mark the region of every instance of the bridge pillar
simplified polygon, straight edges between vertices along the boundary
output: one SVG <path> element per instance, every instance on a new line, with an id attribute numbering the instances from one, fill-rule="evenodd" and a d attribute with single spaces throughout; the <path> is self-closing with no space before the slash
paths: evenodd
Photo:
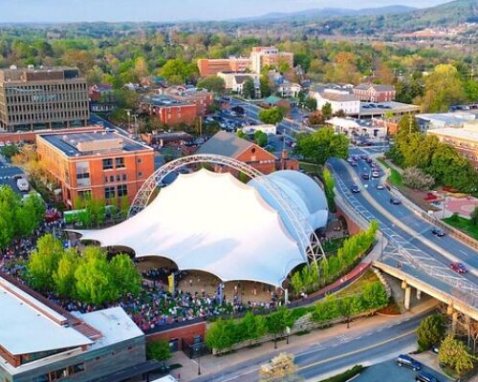
<path id="1" fill-rule="evenodd" d="M 456 330 L 458 322 L 458 312 L 456 311 L 454 311 L 452 315 L 452 335 L 455 336 L 456 334 Z"/>
<path id="2" fill-rule="evenodd" d="M 418 290 L 417 291 L 416 296 L 417 300 L 420 300 L 421 298 L 421 292 L 422 294 L 421 290 L 416 289 Z"/>
<path id="3" fill-rule="evenodd" d="M 411 296 L 411 289 L 413 289 L 409 286 L 408 285 L 405 289 L 405 295 L 404 302 L 404 306 L 406 310 L 410 310 Z"/>

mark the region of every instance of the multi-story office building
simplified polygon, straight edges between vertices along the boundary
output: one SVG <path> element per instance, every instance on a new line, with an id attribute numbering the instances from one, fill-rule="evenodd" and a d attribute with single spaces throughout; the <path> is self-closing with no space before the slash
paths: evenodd
<path id="1" fill-rule="evenodd" d="M 0 127 L 10 131 L 21 130 L 30 130 L 52 128 L 58 128 L 87 125 L 89 118 L 89 101 L 86 80 L 80 76 L 79 70 L 75 68 L 58 67 L 49 69 L 36 69 L 32 68 L 24 69 L 13 68 L 0 70 Z"/>
<path id="2" fill-rule="evenodd" d="M 285 52 L 279 52 L 277 48 L 273 47 L 254 47 L 250 56 L 251 62 L 251 70 L 256 73 L 261 73 L 264 67 L 272 67 L 279 68 L 283 64 L 287 64 L 289 68 L 293 68 L 294 64 L 294 57 L 293 53 Z"/>
<path id="3" fill-rule="evenodd" d="M 51 178 L 58 184 L 63 200 L 67 206 L 74 208 L 79 198 L 89 195 L 93 197 L 105 199 L 109 203 L 126 196 L 132 202 L 137 192 L 146 179 L 154 172 L 154 152 L 152 148 L 116 133 L 102 132 L 71 133 L 65 134 L 41 134 L 37 136 L 37 150 L 40 160 L 44 162 Z"/>
<path id="4" fill-rule="evenodd" d="M 227 59 L 199 59 L 197 63 L 198 67 L 201 77 L 204 77 L 216 75 L 220 72 L 228 71 L 237 72 L 243 72 L 250 69 L 251 65 L 251 61 L 250 58 L 235 57 L 231 57 Z"/>
<path id="5" fill-rule="evenodd" d="M 144 97 L 140 104 L 141 111 L 148 113 L 150 116 L 155 117 L 162 123 L 170 126 L 174 126 L 183 123 L 189 125 L 193 125 L 198 115 L 198 109 L 196 103 L 186 100 L 177 99 L 171 96 L 165 95 L 161 95 L 157 96 L 150 96 Z"/>

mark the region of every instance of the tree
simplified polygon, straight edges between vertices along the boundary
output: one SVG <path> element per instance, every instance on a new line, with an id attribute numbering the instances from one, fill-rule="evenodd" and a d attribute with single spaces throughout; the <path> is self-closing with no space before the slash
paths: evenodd
<path id="1" fill-rule="evenodd" d="M 225 89 L 225 81 L 220 77 L 214 76 L 210 76 L 205 78 L 198 81 L 197 86 L 199 88 L 203 88 L 209 91 L 214 92 L 220 94 L 224 93 Z"/>
<path id="2" fill-rule="evenodd" d="M 175 84 L 181 84 L 185 83 L 187 79 L 192 75 L 191 67 L 182 59 L 177 57 L 177 59 L 173 59 L 166 62 L 166 64 L 162 67 L 160 72 L 163 77 L 167 79 L 170 83 Z"/>
<path id="3" fill-rule="evenodd" d="M 220 352 L 230 348 L 234 344 L 236 340 L 234 330 L 235 323 L 231 320 L 226 320 L 220 319 L 210 325 L 206 333 L 205 340 L 206 344 L 210 349 L 214 349 Z"/>
<path id="4" fill-rule="evenodd" d="M 475 207 L 471 214 L 470 215 L 470 221 L 473 225 L 478 226 L 478 207 Z"/>
<path id="5" fill-rule="evenodd" d="M 466 100 L 466 96 L 463 83 L 456 68 L 450 64 L 441 64 L 436 66 L 434 70 L 425 80 L 425 90 L 424 95 L 416 100 L 421 103 L 423 110 L 427 112 L 445 112 L 449 110 L 450 106 L 461 103 Z"/>
<path id="6" fill-rule="evenodd" d="M 347 296 L 338 300 L 338 309 L 339 313 L 347 324 L 347 330 L 350 326 L 350 320 L 352 316 L 360 312 L 362 307 L 361 305 L 361 301 L 358 297 L 354 296 Z"/>
<path id="7" fill-rule="evenodd" d="M 442 363 L 454 370 L 460 375 L 465 372 L 472 369 L 476 360 L 476 358 L 468 352 L 463 342 L 453 338 L 454 336 L 448 335 L 443 341 L 439 349 L 438 359 L 440 363 Z"/>
<path id="8" fill-rule="evenodd" d="M 272 92 L 271 91 L 271 90 L 267 76 L 261 76 L 260 81 L 260 93 L 262 98 L 265 98 L 270 96 Z"/>
<path id="9" fill-rule="evenodd" d="M 321 111 L 324 119 L 327 120 L 331 118 L 333 113 L 332 110 L 332 105 L 328 102 L 326 102 L 322 108 Z"/>
<path id="10" fill-rule="evenodd" d="M 267 325 L 269 333 L 274 334 L 274 339 L 275 347 L 277 347 L 277 340 L 279 336 L 283 336 L 285 332 L 288 327 L 292 326 L 293 322 L 291 322 L 292 317 L 290 311 L 284 306 L 280 306 L 274 313 L 270 314 L 267 318 Z"/>
<path id="11" fill-rule="evenodd" d="M 153 360 L 162 361 L 162 362 L 166 361 L 172 357 L 172 353 L 168 341 L 164 340 L 158 340 L 160 341 L 148 342 L 146 348 L 146 354 L 148 359 Z"/>
<path id="12" fill-rule="evenodd" d="M 254 82 L 252 78 L 248 78 L 245 82 L 243 86 L 242 94 L 245 98 L 249 99 L 253 99 L 255 98 L 256 90 Z"/>
<path id="13" fill-rule="evenodd" d="M 385 307 L 388 303 L 388 297 L 385 288 L 381 282 L 377 281 L 376 282 L 369 284 L 365 286 L 361 295 L 361 306 L 366 310 L 374 310 L 379 309 Z"/>
<path id="14" fill-rule="evenodd" d="M 76 287 L 78 298 L 85 303 L 100 305 L 117 299 L 120 292 L 116 289 L 115 284 L 112 278 L 106 255 L 99 247 L 87 247 L 83 253 L 84 259 L 75 271 Z"/>
<path id="15" fill-rule="evenodd" d="M 244 335 L 245 339 L 250 339 L 250 340 L 259 338 L 265 335 L 267 331 L 267 327 L 266 320 L 263 316 L 255 315 L 251 312 L 247 312 L 243 319 L 241 321 L 239 325 L 239 329 Z"/>
<path id="16" fill-rule="evenodd" d="M 70 298 L 75 297 L 76 292 L 75 287 L 75 273 L 79 263 L 79 258 L 78 254 L 75 249 L 71 248 L 61 253 L 58 263 L 57 269 L 53 273 L 54 288 L 57 293 L 61 296 L 65 298 Z"/>
<path id="17" fill-rule="evenodd" d="M 324 323 L 331 320 L 335 319 L 339 316 L 338 303 L 336 297 L 332 295 L 329 295 L 323 300 L 317 303 L 313 312 L 312 317 L 313 320 L 319 323 Z"/>
<path id="18" fill-rule="evenodd" d="M 308 109 L 312 111 L 317 109 L 317 101 L 316 99 L 311 97 L 307 97 L 305 101 L 305 105 Z"/>
<path id="19" fill-rule="evenodd" d="M 349 140 L 343 135 L 335 133 L 332 128 L 323 128 L 311 134 L 299 134 L 297 138 L 297 144 L 295 150 L 296 153 L 305 159 L 324 166 L 326 162 L 329 158 L 335 157 L 344 159 L 348 157 Z"/>
<path id="20" fill-rule="evenodd" d="M 268 142 L 268 138 L 267 134 L 259 130 L 257 130 L 254 134 L 254 142 L 261 147 L 265 147 L 266 146 Z"/>
<path id="21" fill-rule="evenodd" d="M 422 190 L 428 190 L 432 188 L 435 183 L 435 181 L 432 176 L 427 174 L 422 170 L 416 167 L 408 167 L 403 173 L 403 183 L 407 186 L 413 189 Z"/>
<path id="22" fill-rule="evenodd" d="M 44 291 L 49 290 L 53 290 L 55 286 L 54 275 L 58 268 L 58 264 L 63 255 L 63 246 L 61 241 L 57 239 L 51 234 L 47 234 L 39 239 L 37 243 L 37 249 L 32 252 L 26 266 L 27 270 L 27 277 L 30 285 L 35 289 Z"/>
<path id="23" fill-rule="evenodd" d="M 129 293 L 136 295 L 140 292 L 141 288 L 142 277 L 141 276 L 134 264 L 128 255 L 124 254 L 119 254 L 114 256 L 109 265 L 111 278 L 115 288 L 121 295 Z"/>
<path id="24" fill-rule="evenodd" d="M 16 236 L 18 231 L 17 226 L 18 221 L 16 219 L 20 201 L 18 195 L 8 186 L 4 185 L 0 187 L 0 249 L 7 247 Z"/>
<path id="25" fill-rule="evenodd" d="M 326 122 L 325 121 L 324 117 L 320 111 L 315 111 L 311 113 L 310 113 L 308 117 L 309 123 L 311 125 L 322 125 Z"/>
<path id="26" fill-rule="evenodd" d="M 417 330 L 417 337 L 419 349 L 421 351 L 429 350 L 432 346 L 440 344 L 443 339 L 445 335 L 446 330 L 445 321 L 443 316 L 439 314 L 435 314 L 422 320 Z"/>
<path id="27" fill-rule="evenodd" d="M 279 107 L 272 107 L 272 108 L 261 110 L 259 113 L 259 118 L 262 123 L 275 125 L 281 122 L 284 118 L 285 114 L 283 109 Z"/>

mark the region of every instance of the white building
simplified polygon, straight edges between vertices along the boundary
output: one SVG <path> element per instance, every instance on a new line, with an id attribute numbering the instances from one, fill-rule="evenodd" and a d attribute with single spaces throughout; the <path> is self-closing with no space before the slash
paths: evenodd
<path id="1" fill-rule="evenodd" d="M 341 110 L 350 115 L 358 115 L 360 112 L 360 101 L 354 95 L 349 92 L 345 90 L 327 89 L 321 91 L 311 91 L 309 96 L 315 98 L 317 102 L 317 110 L 321 110 L 328 102 L 332 107 L 332 112 L 335 113 L 339 112 Z"/>
<path id="2" fill-rule="evenodd" d="M 349 137 L 353 140 L 360 141 L 383 141 L 387 135 L 387 127 L 383 124 L 377 124 L 375 120 L 364 120 L 349 118 L 344 118 L 334 117 L 331 119 L 326 121 L 326 123 L 332 126 L 337 133 L 343 134 Z"/>
<path id="3" fill-rule="evenodd" d="M 243 90 L 243 86 L 248 79 L 252 79 L 254 83 L 256 90 L 258 90 L 260 86 L 260 77 L 258 74 L 252 73 L 225 72 L 220 72 L 217 76 L 223 79 L 225 83 L 225 89 L 230 90 L 238 94 L 242 94 Z"/>
<path id="4" fill-rule="evenodd" d="M 285 82 L 278 87 L 278 91 L 281 95 L 281 97 L 286 98 L 297 98 L 302 88 L 300 84 L 296 83 Z"/>
<path id="5" fill-rule="evenodd" d="M 463 128 L 466 123 L 472 121 L 476 120 L 476 114 L 467 112 L 457 112 L 453 113 L 443 113 L 421 114 L 417 114 L 416 119 L 419 124 L 422 131 L 426 131 L 430 130 L 448 128 Z"/>

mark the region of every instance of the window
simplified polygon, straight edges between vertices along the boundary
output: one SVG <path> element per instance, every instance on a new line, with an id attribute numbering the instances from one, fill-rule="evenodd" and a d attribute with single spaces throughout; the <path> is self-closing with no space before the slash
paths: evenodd
<path id="1" fill-rule="evenodd" d="M 115 198 L 115 187 L 105 187 L 105 199 L 110 199 Z"/>
<path id="2" fill-rule="evenodd" d="M 113 169 L 113 160 L 110 158 L 106 159 L 103 159 L 103 170 L 106 170 Z"/>
<path id="3" fill-rule="evenodd" d="M 82 364 L 77 364 L 69 367 L 68 370 L 68 374 L 70 375 L 78 373 L 85 371 L 85 367 L 84 363 L 80 363 Z"/>
<path id="4" fill-rule="evenodd" d="M 126 196 L 128 195 L 127 190 L 127 185 L 119 185 L 117 188 L 117 193 L 118 197 Z"/>
<path id="5" fill-rule="evenodd" d="M 122 181 L 127 181 L 127 175 L 126 174 L 122 174 Z"/>
<path id="6" fill-rule="evenodd" d="M 110 178 L 110 182 L 114 182 L 115 180 L 115 179 L 114 175 L 111 175 Z"/>
<path id="7" fill-rule="evenodd" d="M 80 187 L 86 187 L 90 186 L 89 162 L 85 161 L 86 162 L 76 162 L 75 167 L 76 165 L 76 172 L 77 186 Z"/>
<path id="8" fill-rule="evenodd" d="M 125 166 L 124 162 L 124 158 L 120 157 L 121 158 L 117 158 L 115 159 L 116 167 L 117 168 L 124 168 Z"/>
<path id="9" fill-rule="evenodd" d="M 121 181 L 121 175 L 119 174 L 116 175 L 116 180 L 117 182 Z"/>
<path id="10" fill-rule="evenodd" d="M 142 158 L 137 158 L 137 162 L 138 164 L 142 163 Z"/>
<path id="11" fill-rule="evenodd" d="M 138 178 L 142 178 L 143 174 L 142 172 L 138 172 Z"/>

